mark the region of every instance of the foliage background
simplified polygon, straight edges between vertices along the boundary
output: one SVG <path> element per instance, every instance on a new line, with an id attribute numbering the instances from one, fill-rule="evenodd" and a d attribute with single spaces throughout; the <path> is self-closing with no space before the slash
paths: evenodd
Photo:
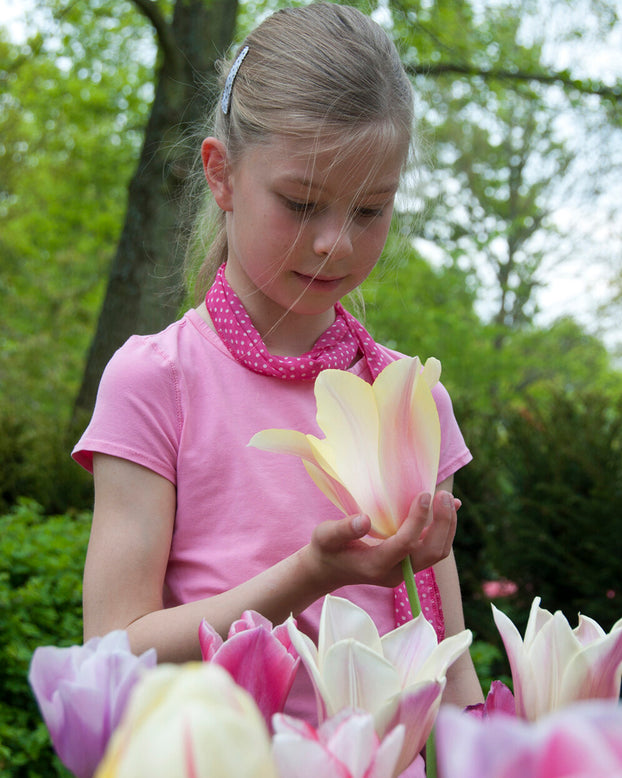
<path id="1" fill-rule="evenodd" d="M 507 672 L 481 582 L 507 577 L 518 584 L 518 594 L 498 603 L 522 628 L 533 596 L 542 595 L 544 608 L 562 609 L 572 623 L 580 610 L 609 628 L 621 615 L 622 381 L 617 354 L 598 337 L 599 332 L 568 316 L 545 322 L 538 314 L 538 290 L 553 268 L 564 268 L 575 256 L 609 267 L 610 303 L 597 322 L 618 320 L 622 255 L 615 181 L 622 181 L 620 74 L 597 79 L 578 62 L 565 70 L 554 67 L 545 40 L 525 32 L 524 19 L 539 12 L 559 21 L 560 6 L 570 21 L 551 25 L 559 43 L 593 44 L 622 28 L 615 2 L 437 3 L 393 0 L 379 6 L 392 14 L 393 30 L 417 90 L 425 164 L 421 178 L 403 194 L 385 254 L 364 288 L 367 325 L 379 340 L 405 353 L 439 357 L 461 426 L 475 459 L 457 479 L 456 492 L 463 502 L 456 546 L 468 624 L 477 635 L 473 652 L 484 688 Z M 160 60 L 151 23 L 138 8 L 150 2 L 35 0 L 24 8 L 30 32 L 19 44 L 0 26 L 0 285 L 4 320 L 0 335 L 0 674 L 0 774 L 18 778 L 67 774 L 54 756 L 25 678 L 30 658 L 38 644 L 70 645 L 81 640 L 81 579 L 92 496 L 91 480 L 67 456 L 75 438 L 74 403 L 127 209 L 128 193 L 154 97 Z M 266 11 L 270 3 L 248 1 L 238 9 L 238 36 Z M 584 216 L 569 230 L 554 217 L 561 204 Z M 163 15 L 170 15 L 172 2 L 156 3 Z M 559 115 L 567 116 L 573 132 L 559 125 Z"/>

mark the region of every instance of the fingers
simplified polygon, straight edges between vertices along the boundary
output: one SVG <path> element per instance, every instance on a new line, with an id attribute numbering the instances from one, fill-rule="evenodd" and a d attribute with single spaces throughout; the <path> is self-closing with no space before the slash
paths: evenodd
<path id="1" fill-rule="evenodd" d="M 365 536 L 369 531 L 371 527 L 370 519 L 363 515 L 354 515 L 336 521 L 332 520 L 324 522 L 317 526 L 313 533 L 313 542 L 325 553 L 333 553 L 345 548 L 348 544 Z"/>
<path id="2" fill-rule="evenodd" d="M 443 559 L 450 553 L 455 535 L 457 524 L 457 509 L 456 502 L 450 493 L 442 491 L 435 494 L 432 504 L 433 519 L 431 524 L 425 529 L 421 539 L 421 550 L 425 545 L 426 555 L 432 558 L 428 559 L 427 566 Z"/>
<path id="3" fill-rule="evenodd" d="M 407 518 L 393 537 L 394 542 L 399 543 L 404 551 L 411 556 L 415 570 L 419 571 L 434 564 L 447 556 L 451 550 L 457 523 L 456 502 L 450 493 L 442 491 L 435 494 L 433 498 L 428 494 L 420 494 L 412 504 Z M 384 542 L 389 546 L 391 538 Z"/>
<path id="4" fill-rule="evenodd" d="M 425 569 L 448 556 L 451 551 L 457 520 L 456 511 L 460 504 L 447 492 L 439 492 L 433 496 L 424 492 L 413 501 L 408 516 L 395 534 L 383 540 L 369 541 L 365 537 L 371 528 L 371 520 L 365 515 L 350 516 L 343 519 L 323 522 L 315 528 L 309 548 L 316 567 L 337 584 L 366 583 L 395 586 L 401 579 L 401 562 L 407 556 L 411 556 L 415 572 Z"/>

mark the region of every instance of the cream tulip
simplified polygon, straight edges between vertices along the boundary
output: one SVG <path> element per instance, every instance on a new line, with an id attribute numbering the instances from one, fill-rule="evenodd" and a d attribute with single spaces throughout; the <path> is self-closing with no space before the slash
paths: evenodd
<path id="1" fill-rule="evenodd" d="M 210 663 L 189 663 L 185 665 L 161 665 L 147 674 L 136 688 L 121 724 L 114 734 L 95 778 L 244 778 L 276 778 L 269 735 L 261 713 L 248 693 L 236 685 L 225 669 Z"/>
<path id="2" fill-rule="evenodd" d="M 288 627 L 291 639 L 313 681 L 318 701 L 318 717 L 321 722 L 345 709 L 368 711 L 373 715 L 376 732 L 381 739 L 399 724 L 404 725 L 406 734 L 399 762 L 399 771 L 403 770 L 414 760 L 429 736 L 440 704 L 442 692 L 445 686 L 447 669 L 470 645 L 473 636 L 467 629 L 438 644 L 434 628 L 422 615 L 381 637 L 370 616 L 362 609 L 347 599 L 326 595 L 322 610 L 317 648 L 308 636 L 298 630 L 293 619 L 289 620 Z"/>
<path id="3" fill-rule="evenodd" d="M 265 430 L 254 435 L 249 445 L 266 450 L 299 456 L 312 479 L 330 500 L 347 515 L 363 513 L 371 519 L 373 535 L 381 539 L 393 535 L 407 516 L 411 503 L 419 493 L 435 491 L 440 451 L 440 425 L 437 408 L 431 390 L 440 378 L 440 361 L 429 358 L 423 368 L 417 357 L 400 359 L 388 365 L 371 385 L 354 374 L 339 370 L 322 370 L 315 382 L 318 424 L 326 437 L 322 439 L 293 430 Z"/>

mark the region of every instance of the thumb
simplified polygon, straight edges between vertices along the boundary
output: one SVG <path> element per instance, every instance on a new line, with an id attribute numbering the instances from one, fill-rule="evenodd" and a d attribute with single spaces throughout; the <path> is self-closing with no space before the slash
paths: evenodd
<path id="1" fill-rule="evenodd" d="M 349 516 L 339 520 L 332 520 L 326 521 L 320 524 L 314 529 L 313 536 L 315 542 L 320 549 L 326 552 L 334 552 L 340 550 L 349 543 L 365 536 L 371 528 L 371 522 L 368 516 L 358 514 L 353 516 Z"/>

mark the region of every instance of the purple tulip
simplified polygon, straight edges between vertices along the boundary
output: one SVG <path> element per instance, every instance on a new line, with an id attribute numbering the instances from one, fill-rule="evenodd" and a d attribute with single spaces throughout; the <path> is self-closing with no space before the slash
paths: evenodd
<path id="1" fill-rule="evenodd" d="M 437 718 L 436 731 L 437 760 L 440 778 L 523 778 L 527 776 L 552 778 L 622 778 L 622 707 L 613 702 L 599 700 L 579 702 L 533 722 L 511 716 L 493 716 L 486 719 L 478 719 L 449 706 L 442 707 Z"/>
<path id="2" fill-rule="evenodd" d="M 127 634 L 123 631 L 113 631 L 103 637 L 92 638 L 85 645 L 62 648 L 52 646 L 38 647 L 33 654 L 28 677 L 43 718 L 48 728 L 53 745 L 62 763 L 79 778 L 91 778 L 105 751 L 109 738 L 121 719 L 133 687 L 144 671 L 156 665 L 156 651 L 152 649 L 137 657 L 131 653 Z"/>
<path id="3" fill-rule="evenodd" d="M 272 623 L 260 614 L 253 611 L 245 611 L 240 619 L 232 624 L 225 642 L 204 618 L 199 626 L 199 638 L 203 660 L 215 663 L 228 671 L 236 683 L 251 694 L 269 726 L 274 713 L 282 712 L 300 661 L 291 641 L 285 623 L 273 628 Z"/>
<path id="4" fill-rule="evenodd" d="M 478 718 L 487 718 L 498 713 L 515 716 L 515 701 L 512 691 L 505 684 L 497 680 L 492 682 L 489 692 L 484 703 L 480 703 L 468 706 L 464 711 Z"/>

